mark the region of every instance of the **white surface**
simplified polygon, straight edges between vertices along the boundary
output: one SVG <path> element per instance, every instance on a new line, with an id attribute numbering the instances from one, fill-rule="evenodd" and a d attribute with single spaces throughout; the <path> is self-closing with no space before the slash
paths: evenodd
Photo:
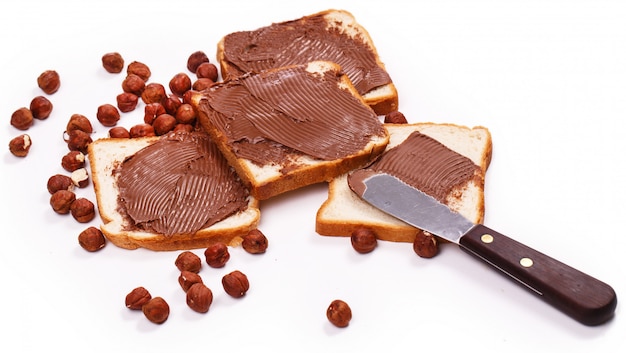
<path id="1" fill-rule="evenodd" d="M 597 328 L 580 325 L 450 245 L 436 259 L 417 258 L 409 244 L 381 243 L 374 253 L 363 256 L 353 251 L 347 238 L 321 237 L 314 232 L 314 214 L 326 196 L 325 185 L 318 185 L 262 203 L 261 230 L 270 238 L 268 253 L 255 257 L 235 248 L 226 269 L 214 270 L 205 265 L 201 274 L 216 296 L 208 314 L 196 314 L 186 307 L 173 262 L 177 254 L 122 250 L 110 244 L 97 254 L 81 250 L 75 237 L 87 226 L 54 214 L 48 205 L 47 178 L 62 171 L 59 160 L 66 151 L 61 133 L 72 112 L 90 116 L 100 137 L 108 130 L 94 120 L 97 105 L 114 102 L 124 75 L 108 75 L 100 65 L 101 54 L 118 50 L 128 62 L 139 59 L 151 67 L 154 82 L 167 83 L 172 75 L 183 70 L 189 53 L 204 49 L 213 59 L 218 38 L 233 31 L 250 29 L 331 8 L 347 8 L 369 31 L 400 93 L 400 109 L 411 122 L 426 121 L 488 126 L 493 136 L 494 152 L 486 183 L 486 224 L 612 285 L 620 297 L 626 290 L 622 249 L 626 246 L 623 225 L 626 174 L 624 164 L 626 118 L 626 8 L 618 1 L 326 1 L 305 2 L 225 1 L 114 1 L 82 2 L 23 1 L 0 4 L 0 89 L 3 145 L 19 132 L 9 125 L 10 114 L 40 93 L 35 78 L 47 68 L 59 71 L 63 87 L 50 98 L 55 106 L 51 117 L 28 130 L 34 142 L 27 159 L 13 158 L 6 147 L 2 154 L 1 191 L 2 196 L 0 261 L 1 351 L 42 351 L 57 347 L 65 351 L 241 351 L 261 349 L 304 351 L 420 351 L 458 348 L 463 351 L 506 352 L 525 351 L 604 352 L 626 344 L 626 323 L 619 302 L 615 319 Z M 124 307 L 124 296 L 140 284 L 168 301 L 172 309 L 168 322 L 157 326 Z M 237 268 L 248 275 L 252 286 L 247 296 L 237 301 L 226 296 L 220 286 L 221 275 Z M 336 329 L 325 319 L 326 306 L 337 297 L 349 302 L 355 315 L 348 329 Z M 141 119 L 142 110 L 124 115 L 120 124 L 128 127 Z M 92 189 L 84 189 L 78 195 L 94 198 Z"/>

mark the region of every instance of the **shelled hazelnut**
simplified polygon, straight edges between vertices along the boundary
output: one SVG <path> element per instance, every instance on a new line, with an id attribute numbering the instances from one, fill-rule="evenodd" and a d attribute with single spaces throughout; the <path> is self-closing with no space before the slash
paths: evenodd
<path id="1" fill-rule="evenodd" d="M 216 243 L 206 248 L 204 252 L 205 258 L 208 265 L 213 268 L 219 268 L 224 267 L 230 258 L 230 254 L 226 245 L 222 243 Z"/>
<path id="2" fill-rule="evenodd" d="M 189 271 L 182 270 L 178 278 L 178 281 L 180 285 L 184 292 L 188 291 L 190 287 L 197 283 L 201 283 L 203 282 L 201 276 L 196 273 Z"/>
<path id="3" fill-rule="evenodd" d="M 71 151 L 62 157 L 61 165 L 67 172 L 72 172 L 85 166 L 85 156 L 82 152 L 78 151 Z"/>
<path id="4" fill-rule="evenodd" d="M 81 130 L 75 129 L 68 133 L 67 140 L 66 140 L 68 147 L 69 151 L 79 151 L 84 154 L 87 154 L 89 144 L 93 141 L 90 134 L 85 132 Z"/>
<path id="5" fill-rule="evenodd" d="M 138 96 L 142 94 L 144 90 L 146 85 L 144 80 L 139 76 L 134 74 L 130 74 L 122 81 L 122 90 L 125 92 L 134 94 Z"/>
<path id="6" fill-rule="evenodd" d="M 10 140 L 9 145 L 9 149 L 12 154 L 18 157 L 26 157 L 28 154 L 32 144 L 32 140 L 28 134 L 22 134 L 17 136 Z"/>
<path id="7" fill-rule="evenodd" d="M 120 119 L 120 114 L 117 108 L 111 104 L 101 104 L 97 109 L 97 114 L 96 116 L 98 121 L 103 125 L 109 127 L 115 126 Z"/>
<path id="8" fill-rule="evenodd" d="M 29 108 L 32 114 L 35 119 L 42 120 L 47 119 L 50 115 L 53 109 L 53 105 L 49 99 L 43 96 L 37 96 L 31 100 Z"/>
<path id="9" fill-rule="evenodd" d="M 124 112 L 130 112 L 134 110 L 137 106 L 139 100 L 138 96 L 132 93 L 124 92 L 116 96 L 116 100 L 119 111 Z"/>
<path id="10" fill-rule="evenodd" d="M 150 321 L 156 324 L 162 324 L 168 319 L 170 311 L 169 305 L 167 303 L 162 297 L 154 297 L 142 306 L 142 311 L 145 317 Z"/>
<path id="11" fill-rule="evenodd" d="M 133 61 L 128 65 L 127 70 L 127 75 L 134 74 L 140 77 L 145 81 L 149 81 L 148 80 L 151 76 L 151 72 L 148 66 L 145 64 L 141 62 L 137 61 Z"/>
<path id="12" fill-rule="evenodd" d="M 207 78 L 213 81 L 214 82 L 216 82 L 218 78 L 218 70 L 215 64 L 207 62 L 203 62 L 198 66 L 196 71 L 196 75 L 198 79 L 203 78 Z"/>
<path id="13" fill-rule="evenodd" d="M 80 246 L 87 251 L 91 252 L 95 252 L 105 247 L 106 243 L 106 239 L 100 229 L 92 226 L 84 230 L 80 233 L 78 237 L 78 241 Z"/>
<path id="14" fill-rule="evenodd" d="M 178 96 L 182 96 L 185 92 L 191 89 L 192 83 L 190 77 L 185 73 L 179 73 L 174 75 L 169 82 L 170 91 L 174 94 Z"/>
<path id="15" fill-rule="evenodd" d="M 260 254 L 265 252 L 268 247 L 268 241 L 265 235 L 261 231 L 257 229 L 253 229 L 246 234 L 243 238 L 242 245 L 245 251 L 252 254 Z"/>
<path id="16" fill-rule="evenodd" d="M 128 309 L 135 310 L 141 310 L 143 306 L 149 302 L 152 298 L 150 292 L 144 287 L 140 286 L 135 288 L 125 296 L 125 305 Z"/>
<path id="17" fill-rule="evenodd" d="M 85 223 L 89 222 L 95 218 L 95 207 L 93 203 L 89 200 L 85 198 L 78 198 L 71 203 L 70 208 L 70 212 L 74 219 L 80 223 Z"/>
<path id="18" fill-rule="evenodd" d="M 181 271 L 187 271 L 197 273 L 200 271 L 202 263 L 201 259 L 197 255 L 190 251 L 182 251 L 177 257 L 175 261 L 175 266 Z"/>
<path id="19" fill-rule="evenodd" d="M 56 213 L 61 214 L 68 214 L 70 211 L 71 204 L 75 201 L 76 197 L 75 193 L 73 191 L 65 190 L 57 190 L 50 198 L 50 204 L 52 208 Z"/>
<path id="20" fill-rule="evenodd" d="M 146 85 L 146 86 L 141 95 L 141 99 L 145 104 L 156 103 L 161 103 L 167 98 L 167 94 L 163 85 L 159 83 L 150 83 Z"/>
<path id="21" fill-rule="evenodd" d="M 132 138 L 145 137 L 152 136 L 156 136 L 153 126 L 149 124 L 143 123 L 142 124 L 138 124 L 131 127 L 129 131 L 130 137 Z"/>
<path id="22" fill-rule="evenodd" d="M 195 283 L 187 290 L 186 295 L 186 301 L 188 306 L 193 310 L 199 313 L 204 313 L 208 312 L 213 300 L 213 293 L 205 284 L 201 283 Z"/>
<path id="23" fill-rule="evenodd" d="M 109 129 L 108 133 L 109 137 L 114 138 L 130 138 L 130 133 L 125 127 L 119 126 L 117 126 L 110 129 Z"/>
<path id="24" fill-rule="evenodd" d="M 333 300 L 329 306 L 326 313 L 328 320 L 334 325 L 341 328 L 347 327 L 352 318 L 352 313 L 351 309 L 347 303 L 341 300 Z"/>
<path id="25" fill-rule="evenodd" d="M 37 81 L 38 86 L 47 94 L 53 94 L 59 90 L 61 82 L 59 74 L 54 70 L 46 70 L 38 76 Z"/>
<path id="26" fill-rule="evenodd" d="M 416 235 L 413 245 L 414 252 L 419 256 L 423 258 L 432 258 L 438 254 L 438 242 L 436 237 L 429 232 L 420 230 Z"/>
<path id="27" fill-rule="evenodd" d="M 371 252 L 376 248 L 377 244 L 377 237 L 374 231 L 369 228 L 363 227 L 359 227 L 352 232 L 351 237 L 351 243 L 354 249 L 359 253 L 363 254 Z"/>
<path id="28" fill-rule="evenodd" d="M 32 113 L 29 109 L 25 107 L 21 107 L 12 113 L 10 121 L 11 125 L 20 130 L 28 130 L 32 126 L 34 122 L 34 118 Z"/>
<path id="29" fill-rule="evenodd" d="M 71 131 L 78 130 L 85 132 L 85 133 L 90 134 L 93 132 L 93 128 L 89 119 L 85 116 L 81 114 L 72 114 L 66 126 L 66 132 L 68 135 Z"/>
<path id="30" fill-rule="evenodd" d="M 124 66 L 124 60 L 121 54 L 117 52 L 111 52 L 103 55 L 101 59 L 103 67 L 107 72 L 112 73 L 119 73 L 123 70 Z"/>
<path id="31" fill-rule="evenodd" d="M 48 179 L 47 184 L 47 189 L 50 194 L 53 194 L 58 191 L 61 190 L 73 191 L 74 185 L 70 177 L 66 175 L 59 174 L 55 174 Z"/>
<path id="32" fill-rule="evenodd" d="M 232 297 L 236 298 L 240 298 L 244 296 L 249 289 L 249 282 L 247 276 L 240 271 L 236 270 L 227 274 L 223 276 L 222 280 L 222 284 L 224 289 L 226 293 Z"/>
<path id="33" fill-rule="evenodd" d="M 207 55 L 202 51 L 196 51 L 191 54 L 188 58 L 187 65 L 188 70 L 192 72 L 192 73 L 196 73 L 197 69 L 201 64 L 205 62 L 209 62 L 209 59 Z"/>

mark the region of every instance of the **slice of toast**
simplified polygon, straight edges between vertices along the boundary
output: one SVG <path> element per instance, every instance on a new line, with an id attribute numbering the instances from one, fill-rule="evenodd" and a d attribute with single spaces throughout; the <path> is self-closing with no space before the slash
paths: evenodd
<path id="1" fill-rule="evenodd" d="M 398 93 L 378 54 L 371 37 L 365 28 L 357 22 L 353 15 L 347 11 L 331 9 L 294 20 L 277 23 L 250 31 L 234 32 L 223 37 L 218 44 L 217 55 L 223 79 L 229 79 L 250 72 L 259 72 L 269 69 L 321 60 L 335 62 L 341 66 L 368 105 L 380 116 L 398 109 Z"/>
<path id="2" fill-rule="evenodd" d="M 364 165 L 383 152 L 389 140 L 389 135 L 377 116 L 356 91 L 348 78 L 336 63 L 321 61 L 295 65 L 237 77 L 220 83 L 192 96 L 192 103 L 198 112 L 199 121 L 246 184 L 255 198 L 263 200 L 285 192 L 316 183 L 328 181 L 337 176 Z"/>
<path id="3" fill-rule="evenodd" d="M 96 140 L 89 145 L 88 155 L 96 196 L 99 213 L 103 222 L 101 229 L 106 238 L 118 247 L 129 249 L 145 248 L 158 251 L 183 250 L 207 247 L 212 244 L 219 242 L 232 246 L 240 245 L 242 237 L 257 226 L 260 216 L 260 212 L 257 199 L 247 196 L 247 206 L 233 214 L 220 216 L 219 221 L 203 228 L 188 232 L 177 232 L 173 234 L 166 234 L 147 227 L 138 226 L 132 217 L 128 216 L 127 207 L 120 201 L 121 195 L 119 182 L 120 178 L 119 166 L 131 157 L 165 137 L 144 137 L 131 139 L 121 138 L 104 138 Z M 142 184 L 149 183 L 141 177 L 137 177 L 137 183 Z M 179 203 L 188 202 L 189 198 L 185 196 Z M 172 175 L 170 171 L 163 171 L 163 175 Z M 161 203 L 157 202 L 154 207 L 161 207 Z M 219 151 L 215 148 L 216 153 L 223 159 Z M 159 173 L 149 172 L 153 176 Z M 196 205 L 192 207 L 202 207 Z"/>
<path id="4" fill-rule="evenodd" d="M 449 206 L 473 222 L 482 222 L 484 215 L 484 178 L 491 159 L 492 147 L 491 135 L 487 129 L 483 127 L 470 128 L 451 124 L 417 123 L 413 124 L 385 124 L 391 136 L 387 151 L 403 142 L 412 132 L 417 131 L 436 140 L 457 153 L 470 159 L 479 169 L 481 175 L 479 179 L 472 179 L 467 185 L 463 186 L 462 193 L 450 198 Z M 398 242 L 413 242 L 415 236 L 419 230 L 377 209 L 361 199 L 348 187 L 347 173 L 332 180 L 329 184 L 328 198 L 320 207 L 316 216 L 316 230 L 318 234 L 330 236 L 350 236 L 355 229 L 362 226 L 367 227 L 375 231 L 379 239 Z"/>

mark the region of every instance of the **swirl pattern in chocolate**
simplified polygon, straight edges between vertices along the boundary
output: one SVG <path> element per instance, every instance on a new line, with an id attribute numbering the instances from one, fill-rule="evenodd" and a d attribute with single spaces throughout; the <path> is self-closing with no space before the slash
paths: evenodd
<path id="1" fill-rule="evenodd" d="M 370 142 L 373 136 L 385 136 L 386 132 L 376 114 L 358 98 L 346 89 L 341 88 L 340 79 L 341 73 L 333 70 L 322 73 L 307 71 L 307 65 L 298 65 L 287 68 L 242 76 L 216 85 L 203 92 L 204 97 L 199 108 L 207 117 L 212 127 L 227 137 L 228 143 L 238 157 L 250 160 L 261 165 L 269 163 L 283 164 L 286 154 L 298 153 L 322 160 L 332 160 L 344 158 L 360 151 Z"/>
<path id="2" fill-rule="evenodd" d="M 139 151 L 121 164 L 117 170 L 117 181 L 120 192 L 120 205 L 132 221 L 134 227 L 170 236 L 176 234 L 192 234 L 199 230 L 210 226 L 247 207 L 249 193 L 207 134 L 198 132 L 194 133 L 179 132 L 166 135 L 153 144 Z"/>
<path id="3" fill-rule="evenodd" d="M 375 88 L 391 83 L 389 75 L 377 62 L 375 54 L 362 38 L 352 35 L 341 29 L 342 23 L 329 24 L 323 14 L 319 14 L 300 19 L 273 24 L 253 31 L 242 31 L 232 33 L 224 37 L 224 60 L 237 70 L 226 74 L 232 77 L 251 72 L 260 72 L 268 69 L 306 63 L 318 60 L 332 61 L 340 65 L 360 94 L 368 92 Z"/>
<path id="4" fill-rule="evenodd" d="M 442 203 L 446 203 L 449 196 L 454 194 L 455 190 L 465 185 L 480 174 L 480 167 L 476 165 L 468 158 L 453 151 L 438 141 L 428 136 L 415 131 L 400 144 L 386 151 L 374 162 L 365 168 L 352 172 L 349 177 L 349 183 L 359 184 L 356 180 L 364 180 L 370 173 L 383 172 L 395 176 L 410 185 L 433 197 Z"/>

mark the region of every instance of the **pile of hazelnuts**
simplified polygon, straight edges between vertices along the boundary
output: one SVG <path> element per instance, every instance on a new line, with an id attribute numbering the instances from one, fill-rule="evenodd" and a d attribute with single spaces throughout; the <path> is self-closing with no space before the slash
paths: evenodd
<path id="1" fill-rule="evenodd" d="M 185 295 L 186 303 L 191 310 L 200 313 L 207 313 L 213 302 L 214 292 L 204 283 L 202 278 L 199 274 L 202 268 L 202 259 L 192 251 L 187 250 L 180 253 L 175 260 L 174 264 L 179 271 L 178 282 Z M 139 286 L 130 291 L 125 298 L 125 306 L 131 310 L 141 310 L 146 318 L 152 323 L 161 324 L 168 319 L 170 311 L 169 305 L 163 297 L 152 297 L 151 293 L 143 286 Z M 234 270 L 223 276 L 221 280 L 223 290 L 230 296 L 234 298 L 243 298 L 250 287 L 248 278 L 242 271 Z M 231 258 L 227 245 L 218 242 L 204 249 L 205 262 L 212 268 L 223 268 Z M 253 229 L 246 235 L 242 237 L 242 249 L 251 254 L 263 254 L 267 250 L 268 241 L 265 235 L 258 229 Z"/>

